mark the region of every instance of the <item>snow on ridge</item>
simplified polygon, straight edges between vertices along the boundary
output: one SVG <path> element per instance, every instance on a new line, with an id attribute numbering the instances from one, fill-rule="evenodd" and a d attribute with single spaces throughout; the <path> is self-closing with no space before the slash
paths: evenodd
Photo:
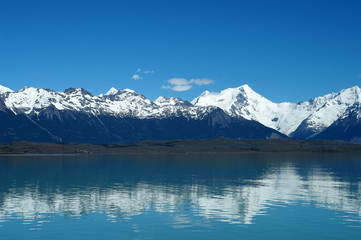
<path id="1" fill-rule="evenodd" d="M 169 98 L 167 98 L 163 96 L 160 96 L 153 102 L 159 106 L 166 105 L 173 105 L 172 103 L 173 101 Z"/>
<path id="2" fill-rule="evenodd" d="M 317 97 L 307 101 L 296 103 L 288 102 L 276 103 L 272 102 L 254 91 L 246 84 L 236 88 L 230 88 L 217 92 L 211 92 L 205 91 L 191 102 L 197 106 L 216 106 L 222 109 L 229 114 L 233 116 L 240 116 L 250 120 L 255 120 L 266 126 L 274 129 L 288 135 L 295 131 L 300 124 L 305 120 L 309 120 L 310 127 L 313 127 L 322 130 L 330 125 L 352 104 L 356 102 L 360 102 L 361 96 L 361 91 L 359 87 L 355 86 L 351 88 L 342 90 L 338 93 L 331 93 L 321 97 Z"/>
<path id="3" fill-rule="evenodd" d="M 343 116 L 347 109 L 351 106 L 357 103 L 361 103 L 361 90 L 358 86 L 354 86 L 354 87 L 346 89 L 339 91 L 341 92 L 328 94 L 324 97 L 328 97 L 327 101 L 325 101 L 324 105 L 312 113 L 309 117 L 304 120 L 307 125 L 307 128 L 316 131 L 315 135 L 328 127 L 334 122 L 338 119 Z"/>
<path id="4" fill-rule="evenodd" d="M 16 92 L 0 85 L 0 93 L 7 92 L 1 96 L 6 106 L 15 113 L 36 114 L 43 109 L 52 106 L 59 110 L 70 110 L 81 111 L 96 115 L 103 114 L 118 116 L 128 116 L 140 118 L 162 118 L 170 116 L 182 116 L 198 119 L 218 107 L 230 115 L 236 117 L 242 117 L 249 120 L 255 120 L 266 126 L 290 136 L 302 123 L 306 123 L 308 128 L 321 131 L 330 125 L 345 113 L 346 109 L 355 103 L 361 103 L 361 89 L 357 86 L 342 90 L 337 93 L 331 93 L 320 97 L 316 97 L 304 102 L 294 103 L 290 102 L 274 103 L 256 92 L 246 84 L 239 87 L 225 89 L 219 92 L 213 92 L 205 91 L 190 103 L 179 98 L 173 97 L 160 97 L 154 101 L 150 100 L 133 90 L 129 89 L 119 90 L 112 88 L 104 95 L 95 96 L 81 88 L 70 88 L 61 93 L 48 89 L 26 87 Z"/>
<path id="5" fill-rule="evenodd" d="M 135 93 L 137 92 L 131 89 L 125 88 L 127 89 L 123 89 L 124 91 L 129 92 Z"/>
<path id="6" fill-rule="evenodd" d="M 118 90 L 111 88 L 109 94 L 95 96 L 88 92 L 82 88 L 69 88 L 61 92 L 56 92 L 52 90 L 32 87 L 25 87 L 17 92 L 12 92 L 3 97 L 4 102 L 7 108 L 11 110 L 16 114 L 24 113 L 27 114 L 38 114 L 45 109 L 49 107 L 55 107 L 58 111 L 67 110 L 83 112 L 90 114 L 97 115 L 105 114 L 115 116 L 128 116 L 142 119 L 147 118 L 163 118 L 171 116 L 182 116 L 197 119 L 213 109 L 208 108 L 193 106 L 189 102 L 185 102 L 178 98 L 165 98 L 163 103 L 153 102 L 135 91 L 130 89 Z"/>
<path id="7" fill-rule="evenodd" d="M 115 88 L 113 87 L 111 88 L 110 88 L 108 92 L 105 94 L 103 95 L 113 95 L 117 93 L 119 91 Z"/>
<path id="8" fill-rule="evenodd" d="M 154 102 L 156 104 L 160 106 L 171 105 L 181 105 L 186 104 L 182 99 L 175 97 L 165 97 L 161 96 L 157 98 Z"/>
<path id="9" fill-rule="evenodd" d="M 0 94 L 11 92 L 15 92 L 13 90 L 4 86 L 0 85 Z"/>
<path id="10" fill-rule="evenodd" d="M 56 102 L 56 92 L 39 88 L 29 87 L 25 87 L 16 92 L 12 92 L 6 97 L 4 101 L 6 106 L 10 109 L 15 113 L 19 112 L 23 112 L 28 115 L 34 108 L 40 109 L 38 108 L 48 107 L 50 102 Z"/>

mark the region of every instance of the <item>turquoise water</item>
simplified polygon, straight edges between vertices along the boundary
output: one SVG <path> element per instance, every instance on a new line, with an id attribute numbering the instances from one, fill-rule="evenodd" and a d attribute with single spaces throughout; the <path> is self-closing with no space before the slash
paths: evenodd
<path id="1" fill-rule="evenodd" d="M 280 153 L 278 154 L 222 154 L 94 155 L 0 156 L 0 239 L 197 239 L 201 238 L 208 239 L 361 239 L 361 154 L 343 153 L 324 153 L 292 154 Z"/>

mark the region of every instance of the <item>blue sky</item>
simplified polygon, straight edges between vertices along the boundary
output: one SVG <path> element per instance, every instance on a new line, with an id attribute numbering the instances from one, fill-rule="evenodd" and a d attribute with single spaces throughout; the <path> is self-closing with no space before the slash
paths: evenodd
<path id="1" fill-rule="evenodd" d="M 42 1 L 0 0 L 0 84 L 15 90 L 28 86 L 48 88 L 60 91 L 70 87 L 82 87 L 95 94 L 105 93 L 111 86 L 118 89 L 131 88 L 153 100 L 160 96 L 176 96 L 190 101 L 205 90 L 215 91 L 247 84 L 257 92 L 275 102 L 305 100 L 356 85 L 361 86 L 361 1 L 316 1 L 278 1 L 274 0 L 262 1 L 210 1 L 155 1 L 120 1 L 62 0 Z"/>

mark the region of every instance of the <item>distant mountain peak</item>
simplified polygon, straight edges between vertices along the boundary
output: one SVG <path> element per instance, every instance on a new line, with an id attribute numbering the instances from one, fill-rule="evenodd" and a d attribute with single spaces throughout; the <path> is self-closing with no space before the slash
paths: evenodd
<path id="1" fill-rule="evenodd" d="M 242 86 L 234 88 L 228 88 L 223 90 L 219 92 L 213 92 L 205 91 L 197 98 L 193 99 L 191 103 L 198 106 L 216 106 L 221 108 L 229 113 L 231 113 L 232 106 L 237 102 L 241 102 L 245 103 L 249 100 L 253 100 L 258 101 L 257 99 L 264 99 L 268 101 L 264 97 L 257 93 L 246 84 L 242 85 Z"/>
<path id="2" fill-rule="evenodd" d="M 0 94 L 11 92 L 15 92 L 13 90 L 4 86 L 0 85 Z"/>
<path id="3" fill-rule="evenodd" d="M 298 103 L 292 103 L 288 102 L 280 103 L 274 103 L 264 97 L 253 90 L 246 84 L 239 87 L 225 89 L 219 92 L 211 92 L 205 91 L 191 102 L 198 106 L 217 106 L 232 116 L 242 117 L 249 120 L 254 120 L 259 122 L 266 126 L 277 130 L 285 134 L 289 135 L 295 131 L 304 120 L 307 120 L 307 128 L 312 128 L 315 133 L 324 129 L 330 125 L 334 121 L 353 103 L 361 101 L 361 92 L 358 86 L 342 90 L 340 92 L 328 94 L 322 97 L 317 97 L 310 100 Z"/>
<path id="4" fill-rule="evenodd" d="M 65 92 L 63 93 L 68 94 L 75 94 L 79 93 L 83 95 L 86 95 L 93 96 L 92 94 L 83 88 L 69 88 L 63 91 Z"/>
<path id="5" fill-rule="evenodd" d="M 104 95 L 113 95 L 117 93 L 119 91 L 115 88 L 113 87 L 109 89 L 109 91 Z"/>
<path id="6" fill-rule="evenodd" d="M 135 93 L 137 92 L 131 89 L 125 88 L 127 89 L 123 89 L 123 91 Z"/>
<path id="7" fill-rule="evenodd" d="M 154 102 L 164 101 L 163 100 L 167 98 L 163 96 L 159 96 Z"/>
<path id="8" fill-rule="evenodd" d="M 168 97 L 160 96 L 153 102 L 156 104 L 160 106 L 172 106 L 181 105 L 188 106 L 192 106 L 192 104 L 187 101 L 183 101 L 182 99 L 175 97 Z"/>
<path id="9" fill-rule="evenodd" d="M 253 91 L 251 87 L 247 84 L 244 84 L 239 87 L 237 88 L 240 89 L 247 91 Z"/>
<path id="10" fill-rule="evenodd" d="M 62 92 L 56 92 L 50 89 L 27 87 L 15 92 L 10 89 L 0 85 L 0 101 L 2 110 L 9 109 L 15 114 L 22 114 L 37 115 L 44 111 L 48 113 L 59 111 L 73 111 L 94 116 L 118 116 L 142 119 L 161 119 L 173 117 L 184 117 L 188 119 L 202 119 L 210 113 L 220 111 L 225 112 L 227 116 L 239 119 L 253 120 L 289 136 L 300 138 L 308 138 L 316 136 L 342 117 L 346 119 L 351 113 L 359 119 L 361 115 L 359 107 L 349 108 L 354 105 L 358 107 L 361 103 L 361 89 L 357 86 L 342 90 L 336 93 L 330 93 L 324 96 L 314 98 L 310 100 L 297 103 L 286 102 L 280 103 L 274 103 L 256 92 L 248 85 L 244 84 L 238 87 L 225 89 L 219 92 L 213 92 L 205 91 L 190 103 L 179 98 L 159 96 L 154 102 L 133 90 L 129 89 L 118 90 L 112 87 L 106 94 L 94 96 L 83 88 L 69 88 Z M 346 110 L 352 108 L 352 112 Z"/>
<path id="11" fill-rule="evenodd" d="M 346 91 L 347 91 L 351 94 L 356 95 L 354 96 L 359 96 L 359 99 L 361 99 L 361 90 L 357 85 L 355 86 L 354 86 L 348 89 L 343 90 Z"/>
<path id="12" fill-rule="evenodd" d="M 143 99 L 147 99 L 144 96 L 135 91 L 131 89 L 122 89 L 118 90 L 115 94 L 111 95 L 108 96 L 113 96 L 117 98 L 121 97 L 122 98 L 135 97 L 139 97 Z"/>

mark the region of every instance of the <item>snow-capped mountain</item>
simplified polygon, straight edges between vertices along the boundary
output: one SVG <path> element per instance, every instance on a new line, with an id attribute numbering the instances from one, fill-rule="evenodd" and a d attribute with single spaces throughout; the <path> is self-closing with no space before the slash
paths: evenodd
<path id="1" fill-rule="evenodd" d="M 129 143 L 140 140 L 158 140 L 186 138 L 211 138 L 220 137 L 243 138 L 276 138 L 284 137 L 286 136 L 257 122 L 230 116 L 221 109 L 215 106 L 197 106 L 177 98 L 168 98 L 160 97 L 155 101 L 150 100 L 130 89 L 119 90 L 112 88 L 105 94 L 95 96 L 81 88 L 70 88 L 61 93 L 48 89 L 25 87 L 17 92 L 5 90 L 0 96 L 0 142 L 6 142 L 23 140 L 32 141 L 46 141 L 57 142 L 67 141 L 87 143 Z"/>
<path id="2" fill-rule="evenodd" d="M 145 97 L 130 89 L 118 90 L 112 88 L 104 95 L 95 96 L 81 88 L 71 88 L 67 89 L 63 92 L 58 92 L 48 89 L 26 87 L 16 92 L 8 92 L 4 100 L 6 107 L 17 114 L 37 115 L 42 110 L 51 106 L 59 110 L 68 110 L 81 112 L 96 115 L 106 114 L 114 116 L 133 117 L 144 119 L 149 118 L 164 118 L 172 116 L 183 116 L 196 119 L 201 118 L 206 114 L 214 110 L 217 107 L 204 107 L 194 106 L 179 99 L 171 98 L 157 101 L 153 102 Z"/>
<path id="3" fill-rule="evenodd" d="M 347 109 L 353 105 L 361 103 L 361 90 L 358 86 L 354 86 L 354 87 L 342 90 L 339 92 L 326 95 L 324 97 L 320 97 L 317 99 L 322 99 L 325 103 L 320 107 L 315 110 L 310 116 L 305 119 L 293 133 L 293 137 L 304 138 L 311 138 L 316 136 L 327 128 L 345 114 Z"/>
<path id="4" fill-rule="evenodd" d="M 3 94 L 8 92 L 12 92 L 14 91 L 6 87 L 0 85 L 0 94 Z"/>
<path id="5" fill-rule="evenodd" d="M 346 137 L 345 132 L 353 123 L 358 124 L 361 111 L 359 107 L 361 103 L 361 89 L 357 86 L 306 101 L 297 103 L 286 102 L 282 103 L 274 103 L 254 91 L 247 84 L 236 88 L 229 88 L 217 93 L 205 91 L 191 102 L 173 97 L 166 98 L 161 96 L 156 101 L 151 101 L 144 96 L 130 89 L 118 90 L 112 87 L 107 93 L 96 96 L 81 88 L 70 88 L 61 93 L 48 89 L 26 87 L 16 92 L 0 85 L 0 119 L 2 123 L 0 130 L 0 141 L 26 140 L 94 142 L 98 143 L 117 142 L 131 142 L 136 140 L 153 139 L 227 137 L 238 138 L 276 138 L 288 136 L 298 138 L 327 138 L 349 140 L 361 139 L 361 132 L 353 131 Z M 333 130 L 334 133 L 327 134 L 329 126 L 335 129 L 335 124 L 345 130 Z M 31 129 L 31 134 L 26 132 Z"/>
<path id="6" fill-rule="evenodd" d="M 110 90 L 104 95 L 113 95 L 117 93 L 119 91 L 115 88 L 114 87 L 110 88 Z"/>
<path id="7" fill-rule="evenodd" d="M 334 122 L 327 128 L 315 137 L 322 139 L 337 139 L 341 140 L 350 141 L 361 142 L 361 104 L 357 103 L 350 107 Z"/>
<path id="8" fill-rule="evenodd" d="M 334 93 L 328 94 L 322 97 L 317 97 L 310 100 L 298 103 L 292 103 L 288 102 L 280 103 L 274 103 L 254 91 L 248 85 L 244 85 L 237 88 L 229 88 L 217 93 L 210 92 L 206 91 L 192 101 L 192 104 L 199 106 L 215 106 L 219 107 L 232 116 L 237 117 L 242 117 L 249 120 L 254 120 L 259 122 L 268 127 L 272 128 L 290 136 L 306 138 L 313 137 L 328 127 L 340 117 L 345 112 L 348 107 L 361 102 L 361 89 L 357 86 L 343 90 L 338 93 Z"/>

